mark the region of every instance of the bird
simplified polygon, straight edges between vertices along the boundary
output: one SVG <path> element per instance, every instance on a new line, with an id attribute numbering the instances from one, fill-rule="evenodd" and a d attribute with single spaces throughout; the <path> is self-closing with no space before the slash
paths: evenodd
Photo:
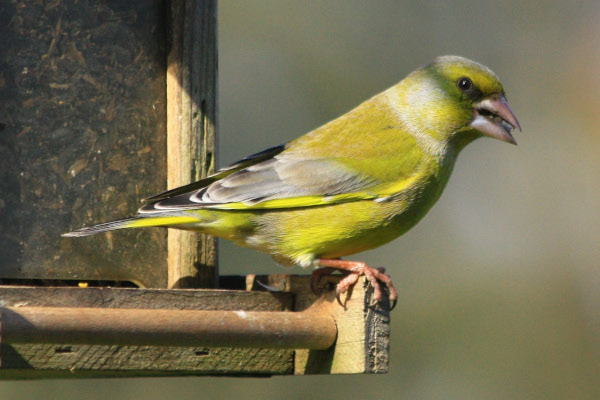
<path id="1" fill-rule="evenodd" d="M 509 107 L 502 83 L 496 74 L 481 64 L 459 56 L 442 56 L 415 70 L 395 85 L 365 101 L 347 113 L 296 139 L 249 156 L 198 181 L 146 199 L 136 214 L 128 218 L 82 228 L 62 235 L 66 237 L 80 237 L 123 228 L 164 227 L 196 231 L 212 235 L 271 255 L 279 264 L 313 268 L 311 284 L 314 288 L 322 276 L 338 271 L 345 275 L 336 286 L 337 301 L 364 275 L 372 287 L 372 301 L 377 304 L 383 297 L 383 284 L 387 288 L 392 309 L 397 302 L 398 293 L 385 269 L 371 267 L 364 263 L 341 258 L 381 246 L 404 234 L 421 220 L 440 197 L 449 179 L 459 153 L 468 144 L 483 136 L 517 145 L 511 132 L 522 127 Z"/>

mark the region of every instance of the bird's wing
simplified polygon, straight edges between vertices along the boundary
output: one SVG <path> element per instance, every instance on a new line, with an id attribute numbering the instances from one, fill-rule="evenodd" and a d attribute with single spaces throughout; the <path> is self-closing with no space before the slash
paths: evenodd
<path id="1" fill-rule="evenodd" d="M 221 169 L 215 173 L 205 178 L 195 182 L 163 192 L 154 196 L 148 198 L 143 201 L 147 205 L 156 203 L 160 201 L 175 197 L 179 195 L 190 193 L 206 187 L 213 183 L 249 166 L 271 158 L 282 152 L 285 148 L 285 144 L 272 147 L 265 150 L 242 159 L 227 167 Z"/>
<path id="2" fill-rule="evenodd" d="M 139 213 L 153 213 L 208 208 L 235 210 L 260 209 L 278 209 L 317 206 L 360 200 L 372 200 L 385 197 L 402 191 L 418 178 L 422 172 L 419 167 L 421 150 L 414 141 L 403 139 L 402 152 L 390 146 L 384 146 L 386 153 L 382 149 L 372 153 L 368 148 L 348 150 L 341 147 L 335 156 L 326 156 L 289 148 L 284 145 L 272 148 L 244 159 L 198 182 L 172 190 L 148 199 L 146 204 L 140 209 Z"/>
<path id="3" fill-rule="evenodd" d="M 190 185 L 167 192 L 152 199 L 140 209 L 140 212 L 159 212 L 203 208 L 232 209 L 262 209 L 302 207 L 373 198 L 376 196 L 363 191 L 377 183 L 368 177 L 354 171 L 333 160 L 320 159 L 304 160 L 276 156 L 269 159 L 244 168 L 237 169 L 219 179 L 214 177 L 208 178 Z"/>

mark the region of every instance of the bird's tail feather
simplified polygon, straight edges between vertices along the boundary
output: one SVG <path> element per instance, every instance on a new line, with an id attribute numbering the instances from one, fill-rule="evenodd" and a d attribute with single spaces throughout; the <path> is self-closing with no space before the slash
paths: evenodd
<path id="1" fill-rule="evenodd" d="M 178 216 L 168 215 L 166 216 L 156 216 L 152 217 L 140 216 L 135 216 L 130 218 L 103 223 L 89 227 L 85 227 L 74 231 L 63 234 L 60 236 L 67 237 L 80 237 L 93 235 L 98 233 L 127 228 L 153 227 L 168 226 L 198 222 L 198 218 L 187 216 Z"/>

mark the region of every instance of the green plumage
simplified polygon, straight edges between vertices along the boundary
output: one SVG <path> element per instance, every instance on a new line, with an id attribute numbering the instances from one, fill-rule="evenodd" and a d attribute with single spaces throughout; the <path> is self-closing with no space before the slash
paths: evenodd
<path id="1" fill-rule="evenodd" d="M 113 229 L 154 226 L 166 226 L 203 232 L 233 241 L 238 244 L 271 254 L 280 263 L 315 267 L 318 259 L 337 258 L 380 246 L 405 233 L 423 217 L 439 198 L 451 174 L 457 155 L 466 144 L 483 135 L 509 141 L 497 126 L 502 119 L 510 127 L 513 120 L 502 109 L 496 113 L 478 106 L 504 98 L 504 91 L 497 77 L 486 67 L 460 57 L 441 57 L 429 65 L 414 72 L 395 86 L 363 103 L 348 113 L 289 143 L 252 156 L 199 182 L 152 197 L 134 218 L 70 232 L 64 236 L 83 236 Z M 472 86 L 466 91 L 467 84 L 460 80 L 466 77 Z"/>

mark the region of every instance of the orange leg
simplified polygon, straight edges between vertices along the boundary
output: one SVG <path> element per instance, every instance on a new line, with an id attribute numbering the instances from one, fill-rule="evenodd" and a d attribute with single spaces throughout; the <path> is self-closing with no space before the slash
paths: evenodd
<path id="1" fill-rule="evenodd" d="M 346 261 L 338 259 L 317 259 L 318 264 L 326 268 L 319 269 L 314 271 L 312 277 L 311 285 L 314 289 L 321 276 L 330 274 L 336 270 L 340 270 L 343 273 L 348 273 L 338 284 L 336 288 L 336 296 L 339 303 L 343 305 L 340 299 L 340 295 L 348 290 L 351 286 L 355 284 L 360 276 L 363 274 L 373 287 L 373 299 L 375 303 L 381 302 L 382 295 L 380 282 L 382 282 L 388 287 L 389 293 L 389 298 L 392 305 L 391 310 L 396 305 L 398 294 L 389 276 L 385 274 L 385 270 L 370 267 L 363 262 L 351 261 Z"/>

